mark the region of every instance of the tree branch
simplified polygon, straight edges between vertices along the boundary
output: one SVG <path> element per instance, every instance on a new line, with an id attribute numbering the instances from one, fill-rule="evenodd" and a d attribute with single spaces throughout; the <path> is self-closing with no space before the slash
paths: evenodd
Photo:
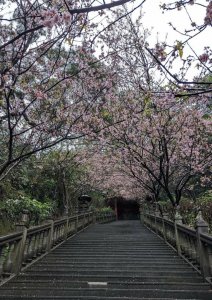
<path id="1" fill-rule="evenodd" d="M 118 0 L 120 1 L 116 1 L 106 4 L 107 3 L 100 5 L 96 6 L 92 6 L 83 8 L 69 9 L 68 6 L 67 7 L 70 14 L 74 14 L 87 13 L 101 10 L 108 9 L 118 6 L 126 4 L 126 3 L 132 1 L 130 0 Z M 65 3 L 67 4 L 67 2 Z"/>

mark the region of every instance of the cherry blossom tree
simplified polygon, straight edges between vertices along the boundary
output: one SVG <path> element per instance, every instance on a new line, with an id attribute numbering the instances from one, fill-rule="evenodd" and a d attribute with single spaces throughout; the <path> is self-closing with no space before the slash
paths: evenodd
<path id="1" fill-rule="evenodd" d="M 96 189 L 101 191 L 109 197 L 122 197 L 126 199 L 140 199 L 145 192 L 141 185 L 137 182 L 136 178 L 128 171 L 125 165 L 121 163 L 119 155 L 112 155 L 111 148 L 104 151 L 97 146 L 89 147 L 89 152 L 85 149 L 80 150 L 75 158 L 76 162 L 83 166 L 87 175 L 87 181 L 92 188 Z"/>
<path id="2" fill-rule="evenodd" d="M 8 82 L 13 79 L 7 77 L 2 94 L 5 100 L 1 105 L 1 169 L 0 173 L 4 176 L 9 170 L 22 160 L 33 154 L 53 146 L 65 140 L 76 140 L 90 132 L 84 130 L 83 119 L 89 111 L 94 110 L 101 102 L 101 97 L 107 90 L 113 77 L 113 74 L 100 66 L 86 68 L 80 72 L 80 76 L 75 75 L 80 67 L 85 66 L 92 63 L 93 58 L 87 54 L 85 56 L 83 48 L 79 48 L 72 56 L 74 63 L 69 63 L 68 68 L 63 75 L 63 64 L 57 70 L 57 78 L 48 74 L 49 71 L 47 65 L 51 65 L 51 57 L 57 55 L 53 52 L 50 56 L 40 60 L 34 69 L 34 75 L 26 73 L 20 78 L 14 77 L 15 82 Z M 63 83 L 58 85 L 59 78 L 62 78 Z M 62 55 L 66 58 L 67 53 L 65 50 Z M 43 82 L 44 78 L 47 78 L 45 85 Z M 67 80 L 63 80 L 65 75 Z"/>
<path id="3" fill-rule="evenodd" d="M 207 32 L 210 36 L 210 28 L 212 24 L 211 11 L 212 6 L 211 1 L 181 0 L 179 1 L 167 1 L 160 6 L 164 14 L 168 14 L 175 11 L 179 13 L 179 19 L 183 18 L 184 28 L 177 22 L 170 19 L 169 25 L 173 31 L 173 35 L 177 36 L 175 41 L 171 44 L 167 40 L 159 41 L 153 48 L 149 47 L 145 48 L 158 64 L 160 71 L 167 76 L 167 79 L 174 85 L 181 89 L 186 90 L 188 95 L 197 95 L 211 92 L 211 81 L 204 80 L 204 78 L 211 74 L 212 54 L 211 46 L 206 38 L 198 39 L 204 48 L 201 53 L 196 49 L 194 41 Z M 199 12 L 203 17 L 197 21 L 195 17 L 195 10 Z M 183 96 L 181 93 L 177 93 L 178 97 Z M 176 72 L 172 70 L 176 70 L 176 66 L 180 66 Z"/>
<path id="4" fill-rule="evenodd" d="M 114 150 L 108 151 L 109 157 L 114 156 L 119 162 L 118 172 L 114 163 L 110 164 L 110 174 L 121 172 L 123 178 L 120 182 L 130 181 L 131 177 L 151 194 L 157 202 L 161 191 L 165 192 L 174 207 L 179 205 L 182 193 L 192 178 L 196 176 L 204 178 L 208 171 L 211 160 L 209 144 L 210 121 L 207 116 L 207 111 L 210 99 L 210 82 L 201 83 L 201 81 L 195 82 L 186 82 L 179 80 L 173 81 L 155 80 L 154 76 L 159 66 L 159 72 L 165 71 L 165 79 L 167 72 L 161 64 L 159 45 L 155 49 L 151 49 L 146 45 L 149 32 L 140 30 L 142 17 L 135 22 L 126 15 L 126 19 L 120 19 L 118 28 L 111 26 L 101 35 L 102 55 L 103 57 L 109 50 L 112 54 L 107 62 L 117 72 L 117 85 L 112 95 L 106 96 L 107 100 L 103 105 L 98 113 L 100 116 L 96 125 L 98 134 L 97 141 L 107 149 L 108 145 Z M 99 129 L 105 127 L 99 123 L 101 119 L 106 124 L 114 124 L 99 133 Z M 105 158 L 98 158 L 97 163 L 101 161 L 100 166 L 104 165 Z M 180 49 L 175 49 L 176 55 L 180 58 Z M 104 176 L 100 176 L 101 182 L 105 182 Z M 203 70 L 208 71 L 207 67 L 202 65 Z M 116 182 L 114 177 L 111 186 Z M 181 73 L 182 79 L 186 75 Z M 197 96 L 205 93 L 205 96 Z M 117 181 L 117 186 L 121 185 Z"/>
<path id="5" fill-rule="evenodd" d="M 115 9 L 121 5 L 126 4 L 130 0 L 104 1 L 40 1 L 36 0 L 30 1 L 0 1 L 0 125 L 1 145 L 0 178 L 4 177 L 19 162 L 33 154 L 52 147 L 65 140 L 75 140 L 89 133 L 83 130 L 83 118 L 90 111 L 94 110 L 95 103 L 100 102 L 101 95 L 105 93 L 110 87 L 113 75 L 94 55 L 94 49 L 86 45 L 93 30 L 97 27 L 104 10 Z M 98 16 L 98 22 L 92 21 L 94 11 Z"/>
<path id="6" fill-rule="evenodd" d="M 212 92 L 211 85 L 211 80 L 207 80 L 211 73 L 212 53 L 210 45 L 205 41 L 204 48 L 204 52 L 199 53 L 193 48 L 190 42 L 206 30 L 210 33 L 211 18 L 210 14 L 211 8 L 211 2 L 203 1 L 205 4 L 199 4 L 198 1 L 166 1 L 166 4 L 161 5 L 161 10 L 167 13 L 172 10 L 185 10 L 187 15 L 188 21 L 187 27 L 184 28 L 185 32 L 180 32 L 177 28 L 177 24 L 174 25 L 170 22 L 171 27 L 178 38 L 171 44 L 168 41 L 158 40 L 154 45 L 151 41 L 151 30 L 147 30 L 143 21 L 143 15 L 141 14 L 137 17 L 131 14 L 127 14 L 127 9 L 126 7 L 117 11 L 114 17 L 108 18 L 108 28 L 100 35 L 100 42 L 102 46 L 102 57 L 105 53 L 113 53 L 113 58 L 110 63 L 114 66 L 119 60 L 119 69 L 125 76 L 128 71 L 131 75 L 131 80 L 129 77 L 125 80 L 125 84 L 129 85 L 133 81 L 140 85 L 140 90 L 145 91 L 149 90 L 157 92 L 164 91 L 165 86 L 174 93 L 176 97 L 183 97 L 185 93 L 189 96 L 208 93 Z M 206 17 L 202 19 L 202 24 L 196 24 L 190 15 L 190 10 L 193 6 L 197 6 L 205 12 Z M 120 18 L 119 22 L 113 24 L 112 20 Z M 126 15 L 124 19 L 120 17 L 125 11 Z M 147 16 L 149 11 L 146 11 Z M 193 79 L 191 75 L 192 70 Z"/>
<path id="7" fill-rule="evenodd" d="M 206 113 L 208 99 L 204 97 L 181 99 L 176 102 L 174 95 L 165 95 L 160 97 L 150 96 L 142 112 L 137 112 L 136 107 L 131 111 L 127 107 L 120 112 L 120 115 L 124 115 L 125 119 L 113 126 L 105 129 L 98 138 L 98 143 L 93 145 L 98 149 L 97 154 L 92 156 L 90 170 L 94 182 L 100 182 L 101 187 L 114 190 L 116 186 L 119 193 L 123 189 L 127 195 L 126 189 L 132 191 L 139 183 L 141 190 L 145 190 L 145 194 L 151 195 L 157 202 L 160 198 L 160 192 L 163 191 L 171 202 L 174 207 L 179 206 L 183 190 L 188 186 L 190 180 L 196 176 L 205 180 L 205 176 L 207 176 L 211 162 L 210 138 L 211 122 Z"/>
<path id="8" fill-rule="evenodd" d="M 1 139 L 0 180 L 17 164 L 31 155 L 52 147 L 66 140 L 73 141 L 89 135 L 91 139 L 97 137 L 103 141 L 115 134 L 119 124 L 126 124 L 130 114 L 138 115 L 142 113 L 149 101 L 149 95 L 154 91 L 164 93 L 165 87 L 158 89 L 159 81 L 154 79 L 154 73 L 156 67 L 175 79 L 161 56 L 167 45 L 157 45 L 153 48 L 149 47 L 146 40 L 147 31 L 140 32 L 140 17 L 135 25 L 130 15 L 138 8 L 142 6 L 148 0 L 138 1 L 121 0 L 111 1 L 52 1 L 44 0 L 40 1 L 2 0 L 0 4 L 0 72 L 1 76 L 0 89 L 0 135 Z M 168 89 L 172 88 L 177 93 L 184 94 L 193 89 L 192 83 L 184 82 L 181 78 L 177 85 L 170 81 Z M 199 60 L 206 71 L 210 71 L 210 48 Z M 211 3 L 205 9 L 206 15 L 204 28 L 210 26 L 211 18 Z M 180 56 L 181 46 L 177 45 L 176 49 L 171 52 L 169 56 L 176 52 Z M 198 86 L 198 93 L 205 92 L 205 88 Z M 182 5 L 192 4 L 191 1 L 180 1 Z M 164 59 L 169 60 L 168 56 L 164 53 Z M 208 85 L 208 83 L 202 82 L 202 86 Z M 99 49 L 105 45 L 105 50 Z M 200 75 L 206 75 L 205 71 Z"/>

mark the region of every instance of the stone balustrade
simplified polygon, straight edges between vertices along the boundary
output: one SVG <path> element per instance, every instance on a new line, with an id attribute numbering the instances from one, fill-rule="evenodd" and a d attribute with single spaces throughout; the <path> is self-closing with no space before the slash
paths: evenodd
<path id="1" fill-rule="evenodd" d="M 200 272 L 206 281 L 211 282 L 212 276 L 212 235 L 209 234 L 208 224 L 203 220 L 201 212 L 199 212 L 196 218 L 196 223 L 195 230 L 183 224 L 182 223 L 182 218 L 177 210 L 174 220 L 169 220 L 165 214 L 162 218 L 157 210 L 153 213 L 142 211 L 141 214 L 141 219 L 146 227 L 147 227 L 153 231 L 157 234 L 176 250 L 179 255 L 193 266 L 197 270 Z"/>
<path id="2" fill-rule="evenodd" d="M 46 254 L 59 244 L 63 242 L 68 238 L 87 227 L 89 225 L 96 222 L 101 223 L 107 222 L 115 220 L 115 215 L 112 213 L 102 213 L 86 212 L 84 213 L 69 217 L 65 217 L 57 221 L 50 220 L 43 225 L 33 227 L 28 229 L 23 222 L 18 228 L 19 231 L 5 236 L 0 236 L 0 280 L 4 281 L 18 274 L 22 268 L 30 264 Z"/>

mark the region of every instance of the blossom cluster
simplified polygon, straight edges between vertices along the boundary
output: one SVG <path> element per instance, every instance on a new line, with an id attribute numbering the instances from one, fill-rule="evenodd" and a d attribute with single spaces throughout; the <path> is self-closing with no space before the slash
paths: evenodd
<path id="1" fill-rule="evenodd" d="M 51 28 L 55 25 L 61 24 L 63 21 L 66 25 L 70 25 L 72 18 L 71 14 L 67 12 L 65 12 L 60 14 L 56 9 L 52 9 L 50 10 L 44 11 L 41 13 L 42 19 L 41 24 L 45 27 Z"/>
<path id="2" fill-rule="evenodd" d="M 199 56 L 199 61 L 202 63 L 206 63 L 209 59 L 209 55 L 206 53 L 204 53 Z"/>
<path id="3" fill-rule="evenodd" d="M 167 56 L 166 52 L 165 51 L 165 46 L 166 45 L 157 43 L 154 50 L 154 53 L 159 60 L 161 61 L 165 61 Z"/>
<path id="4" fill-rule="evenodd" d="M 206 25 L 212 25 L 212 2 L 211 0 L 207 7 L 206 12 L 205 20 L 204 20 Z"/>

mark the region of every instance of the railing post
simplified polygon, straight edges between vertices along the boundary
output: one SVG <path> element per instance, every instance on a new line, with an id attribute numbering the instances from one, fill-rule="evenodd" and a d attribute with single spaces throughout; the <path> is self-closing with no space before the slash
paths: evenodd
<path id="1" fill-rule="evenodd" d="M 159 230 L 157 222 L 157 217 L 161 216 L 160 215 L 160 212 L 158 207 L 158 203 L 156 203 L 156 206 L 154 214 L 155 216 L 155 225 L 154 223 L 155 227 L 155 231 L 157 235 L 159 232 Z"/>
<path id="2" fill-rule="evenodd" d="M 144 223 L 146 227 L 150 228 L 150 226 L 148 220 L 148 216 L 149 212 L 146 210 L 144 212 Z"/>
<path id="3" fill-rule="evenodd" d="M 165 242 L 167 242 L 167 236 L 165 223 L 165 219 L 168 219 L 168 213 L 163 213 L 162 220 L 163 235 Z"/>
<path id="4" fill-rule="evenodd" d="M 207 248 L 206 248 L 201 240 L 201 234 L 204 233 L 208 234 L 208 223 L 203 219 L 201 210 L 200 212 L 199 210 L 197 217 L 196 218 L 196 225 L 197 243 L 197 249 L 199 257 L 201 271 L 204 278 L 212 276 L 211 275 L 209 253 L 208 254 Z"/>
<path id="5" fill-rule="evenodd" d="M 141 204 L 139 207 L 139 212 L 140 222 L 142 223 L 143 222 L 144 224 L 144 213 L 145 213 L 143 208 Z"/>
<path id="6" fill-rule="evenodd" d="M 65 232 L 65 240 L 67 240 L 69 231 L 69 217 L 67 214 L 66 219 Z"/>
<path id="7" fill-rule="evenodd" d="M 96 222 L 96 214 L 93 210 L 93 214 L 92 221 L 94 225 Z"/>
<path id="8" fill-rule="evenodd" d="M 22 233 L 22 239 L 21 239 L 19 248 L 18 252 L 17 259 L 14 266 L 14 273 L 17 274 L 18 274 L 22 266 L 24 255 L 24 253 L 26 245 L 27 231 L 27 227 L 25 226 L 23 226 Z"/>
<path id="9" fill-rule="evenodd" d="M 25 209 L 22 213 L 21 222 L 18 224 L 16 224 L 16 230 L 17 230 L 22 232 L 22 236 L 18 249 L 15 262 L 13 269 L 14 274 L 18 274 L 21 269 L 24 258 L 24 253 L 26 245 L 27 232 L 27 228 L 29 224 L 29 212 L 26 210 Z"/>
<path id="10" fill-rule="evenodd" d="M 149 216 L 154 214 L 153 211 L 149 210 L 151 209 L 149 208 L 147 213 L 146 216 L 147 227 L 151 229 L 153 229 L 153 222 L 154 224 L 155 220 L 152 220 L 154 219 Z"/>
<path id="11" fill-rule="evenodd" d="M 49 220 L 50 222 L 50 227 L 48 236 L 47 245 L 47 252 L 49 252 L 51 250 L 53 242 L 54 230 L 54 222 L 53 220 Z"/>
<path id="12" fill-rule="evenodd" d="M 118 207 L 117 198 L 115 198 L 115 210 L 116 220 L 117 222 L 119 218 L 118 213 Z"/>
<path id="13" fill-rule="evenodd" d="M 83 215 L 83 228 L 81 229 L 85 230 L 84 229 L 86 225 L 85 226 L 86 222 L 86 218 L 85 215 L 86 217 L 86 212 L 84 212 Z"/>
<path id="14" fill-rule="evenodd" d="M 1 279 L 3 272 L 3 266 L 4 262 L 5 252 L 6 247 L 2 246 L 0 249 L 0 279 Z"/>
<path id="15" fill-rule="evenodd" d="M 179 255 L 181 255 L 181 249 L 179 235 L 177 226 L 178 224 L 182 224 L 182 217 L 179 212 L 177 208 L 176 210 L 175 217 L 174 225 L 175 229 L 175 233 L 176 247 L 178 254 Z"/>
<path id="16" fill-rule="evenodd" d="M 75 233 L 79 232 L 78 231 L 78 212 L 77 212 L 75 220 Z"/>
<path id="17" fill-rule="evenodd" d="M 16 231 L 20 231 L 22 232 L 22 236 L 20 242 L 19 241 L 18 245 L 14 245 L 14 247 L 13 259 L 11 262 L 11 272 L 15 274 L 18 274 L 21 268 L 23 262 L 25 246 L 26 246 L 27 228 L 29 221 L 29 212 L 26 210 L 25 209 L 22 213 L 20 223 L 16 224 Z M 13 254 L 11 253 L 9 253 L 9 256 Z M 11 249 L 9 250 L 12 252 L 11 250 Z"/>
<path id="18" fill-rule="evenodd" d="M 146 209 L 143 208 L 143 224 L 146 225 L 147 225 L 146 222 Z"/>

